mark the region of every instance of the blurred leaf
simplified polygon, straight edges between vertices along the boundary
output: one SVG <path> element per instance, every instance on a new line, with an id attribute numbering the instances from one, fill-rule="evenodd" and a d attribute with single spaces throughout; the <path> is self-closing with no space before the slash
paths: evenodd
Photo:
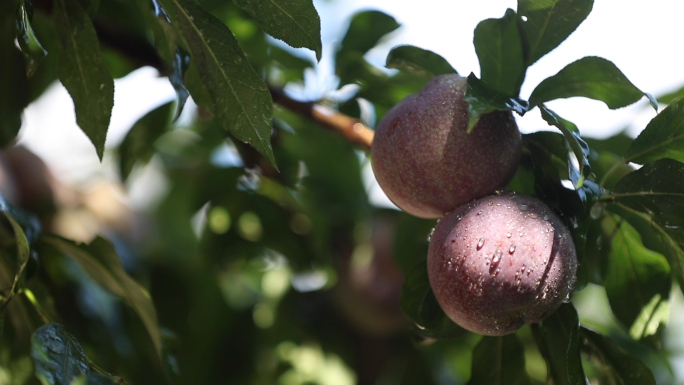
<path id="1" fill-rule="evenodd" d="M 412 271 L 417 264 L 424 263 L 428 250 L 429 244 L 427 240 L 431 231 L 436 224 L 435 220 L 420 218 L 401 212 L 398 219 L 394 237 L 393 254 L 394 260 L 405 275 Z"/>
<path id="2" fill-rule="evenodd" d="M 655 385 L 656 381 L 650 369 L 641 361 L 629 355 L 615 344 L 611 339 L 586 328 L 582 327 L 580 330 L 580 334 L 582 342 L 581 348 L 587 359 L 600 368 L 607 377 L 611 379 L 613 384 L 626 385 Z"/>
<path id="3" fill-rule="evenodd" d="M 118 380 L 111 377 L 105 376 L 101 374 L 93 372 L 86 375 L 83 374 L 73 380 L 70 385 L 113 385 L 122 384 Z"/>
<path id="4" fill-rule="evenodd" d="M 349 51 L 355 51 L 364 54 L 377 45 L 380 39 L 387 34 L 399 28 L 400 24 L 391 16 L 379 11 L 363 11 L 353 15 L 348 29 L 343 39 L 338 53 L 338 57 Z"/>
<path id="5" fill-rule="evenodd" d="M 684 87 L 681 87 L 677 89 L 659 96 L 657 98 L 658 103 L 666 105 L 668 105 L 684 97 Z"/>
<path id="6" fill-rule="evenodd" d="M 487 384 L 490 385 L 513 385 L 530 384 L 531 381 L 525 369 L 525 361 L 524 346 L 515 334 L 510 334 L 505 336 L 495 337 L 483 336 L 473 351 L 473 358 L 471 374 L 471 378 L 468 384 L 473 385 Z"/>
<path id="7" fill-rule="evenodd" d="M 618 217 L 608 215 L 603 218 L 603 224 L 606 233 L 612 234 L 611 246 L 604 284 L 611 308 L 618 320 L 629 329 L 632 338 L 639 339 L 655 334 L 660 326 L 665 326 L 669 317 L 669 308 L 667 301 L 671 287 L 670 269 L 666 258 L 660 254 L 644 247 L 639 234 L 635 228 Z"/>
<path id="8" fill-rule="evenodd" d="M 400 302 L 403 312 L 415 323 L 418 328 L 418 334 L 426 337 L 440 339 L 448 339 L 457 338 L 469 332 L 456 324 L 443 312 L 432 291 L 429 281 L 427 269 L 427 261 L 425 260 L 417 264 L 409 271 L 403 284 Z"/>
<path id="9" fill-rule="evenodd" d="M 33 6 L 31 2 L 26 0 L 21 0 L 17 9 L 17 18 L 16 22 L 17 32 L 17 40 L 24 56 L 26 68 L 27 77 L 31 77 L 35 72 L 39 63 L 44 59 L 47 53 L 38 40 L 31 25 L 33 10 Z"/>
<path id="10" fill-rule="evenodd" d="M 234 0 L 235 4 L 247 12 L 265 32 L 278 39 L 282 40 L 291 46 L 297 48 L 304 47 L 313 50 L 316 54 L 317 60 L 320 61 L 322 52 L 322 46 L 320 34 L 320 18 L 311 0 Z"/>
<path id="11" fill-rule="evenodd" d="M 62 51 L 59 56 L 58 69 L 59 79 L 68 91 L 74 101 L 77 123 L 94 145 L 99 158 L 103 157 L 105 141 L 112 111 L 114 94 L 114 82 L 101 58 L 98 37 L 88 15 L 78 0 L 56 0 L 53 12 L 57 20 L 58 30 L 62 44 Z"/>
<path id="12" fill-rule="evenodd" d="M 15 273 L 13 282 L 7 296 L 0 296 L 0 312 L 3 312 L 7 304 L 13 296 L 18 288 L 22 286 L 21 282 L 24 280 L 24 271 L 29 260 L 30 256 L 30 250 L 29 243 L 20 225 L 16 222 L 8 211 L 2 210 L 5 217 L 9 222 L 13 230 L 16 244 L 16 261 L 17 269 Z"/>
<path id="13" fill-rule="evenodd" d="M 16 30 L 15 26 L 16 18 L 16 1 L 1 1 L 0 6 L 0 86 L 0 123 L 0 147 L 5 147 L 14 141 L 21 126 L 21 115 L 23 110 L 28 103 L 27 92 L 27 80 L 26 69 L 22 54 L 15 48 Z"/>
<path id="14" fill-rule="evenodd" d="M 386 67 L 400 70 L 428 80 L 436 76 L 444 74 L 457 74 L 457 71 L 441 56 L 431 51 L 408 45 L 401 45 L 391 49 L 386 60 Z"/>
<path id="15" fill-rule="evenodd" d="M 684 100 L 678 100 L 666 108 L 650 121 L 646 127 L 633 142 L 625 156 L 626 160 L 640 164 L 644 164 L 664 158 L 671 158 L 684 163 Z"/>
<path id="16" fill-rule="evenodd" d="M 621 108 L 636 102 L 644 96 L 650 100 L 653 107 L 657 110 L 657 103 L 653 97 L 636 88 L 612 62 L 599 57 L 585 57 L 568 65 L 556 74 L 544 80 L 535 88 L 530 97 L 531 104 L 540 105 L 545 102 L 561 98 L 568 98 L 581 96 L 602 101 L 611 109 Z"/>
<path id="17" fill-rule="evenodd" d="M 579 165 L 579 170 L 574 166 L 570 157 L 568 155 L 567 163 L 569 178 L 576 188 L 582 187 L 585 178 L 591 171 L 588 159 L 590 152 L 589 146 L 581 137 L 577 128 L 574 124 L 560 117 L 554 112 L 543 105 L 539 105 L 542 117 L 548 124 L 556 127 L 561 131 L 577 160 Z"/>
<path id="18" fill-rule="evenodd" d="M 605 196 L 606 200 L 641 217 L 650 222 L 653 228 L 660 236 L 668 251 L 667 255 L 670 266 L 674 270 L 680 283 L 684 282 L 684 177 L 684 163 L 665 158 L 646 165 L 638 170 L 628 174 L 617 183 L 612 193 Z"/>
<path id="19" fill-rule="evenodd" d="M 579 331 L 580 327 L 577 312 L 571 304 L 563 304 L 559 309 L 540 322 L 532 325 L 534 336 L 540 351 L 547 363 L 549 383 L 556 385 L 568 385 L 589 384 L 583 369 L 580 354 L 580 336 Z"/>
<path id="20" fill-rule="evenodd" d="M 518 27 L 516 12 L 509 8 L 501 19 L 488 19 L 480 22 L 475 29 L 473 41 L 480 65 L 481 80 L 490 87 L 507 95 L 518 96 L 524 79 L 527 67 L 523 54 L 523 45 Z"/>
<path id="21" fill-rule="evenodd" d="M 129 131 L 119 147 L 119 169 L 122 180 L 125 181 L 137 162 L 147 163 L 154 153 L 154 142 L 165 132 L 168 127 L 171 107 L 171 103 L 167 103 L 153 110 L 137 121 Z"/>
<path id="22" fill-rule="evenodd" d="M 98 237 L 88 245 L 75 243 L 65 239 L 54 236 L 44 236 L 40 240 L 45 244 L 54 248 L 66 257 L 72 259 L 96 282 L 103 287 L 126 301 L 137 313 L 144 325 L 151 339 L 157 355 L 161 360 L 161 339 L 158 327 L 156 311 L 148 292 L 128 275 L 124 270 L 120 259 L 111 243 L 102 238 Z"/>
<path id="23" fill-rule="evenodd" d="M 521 24 L 525 39 L 525 50 L 526 64 L 530 66 L 559 45 L 584 21 L 591 11 L 593 6 L 593 0 L 549 0 L 545 1 L 527 0 L 518 0 L 518 16 L 527 18 Z"/>
<path id="24" fill-rule="evenodd" d="M 38 328 L 31 337 L 31 356 L 34 362 L 36 375 L 43 384 L 58 385 L 70 385 L 75 378 L 82 374 L 88 374 L 90 370 L 87 357 L 77 339 L 65 330 L 64 326 L 58 323 L 49 323 Z"/>
<path id="25" fill-rule="evenodd" d="M 276 167 L 270 141 L 272 126 L 272 100 L 266 85 L 250 65 L 232 33 L 223 23 L 191 0 L 166 0 L 173 3 L 175 14 L 173 21 L 178 25 L 186 41 L 202 82 L 209 92 L 212 100 L 211 105 L 202 105 L 213 112 L 221 126 L 232 134 L 238 139 L 251 145 L 265 157 Z M 202 102 L 202 98 L 196 98 L 196 102 Z"/>
<path id="26" fill-rule="evenodd" d="M 469 130 L 472 130 L 482 115 L 497 110 L 508 110 L 517 112 L 521 116 L 525 114 L 529 109 L 529 104 L 525 101 L 519 98 L 504 94 L 486 84 L 471 73 L 468 77 L 465 98 L 469 106 Z"/>

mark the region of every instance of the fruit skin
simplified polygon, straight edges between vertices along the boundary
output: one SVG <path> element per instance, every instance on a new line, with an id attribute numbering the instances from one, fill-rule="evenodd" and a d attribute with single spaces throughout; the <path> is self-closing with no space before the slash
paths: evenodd
<path id="1" fill-rule="evenodd" d="M 497 111 L 482 116 L 471 132 L 467 132 L 468 106 L 464 98 L 467 79 L 455 74 L 436 76 L 419 92 L 406 98 L 389 111 L 377 125 L 371 150 L 373 171 L 379 184 L 390 200 L 403 210 L 418 217 L 438 218 L 460 205 L 504 187 L 513 177 L 518 167 L 521 149 L 521 136 L 511 112 Z"/>
<path id="2" fill-rule="evenodd" d="M 549 315 L 569 296 L 574 286 L 578 261 L 571 234 L 559 218 L 542 202 L 534 197 L 508 193 L 484 197 L 459 207 L 444 217 L 437 225 L 431 237 L 428 255 L 428 273 L 431 287 L 440 306 L 453 321 L 466 329 L 480 334 L 496 336 L 514 332 L 525 324 L 537 322 Z"/>

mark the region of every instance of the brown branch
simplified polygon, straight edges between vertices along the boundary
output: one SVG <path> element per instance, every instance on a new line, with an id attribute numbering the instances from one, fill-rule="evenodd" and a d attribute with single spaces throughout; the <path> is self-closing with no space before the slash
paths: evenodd
<path id="1" fill-rule="evenodd" d="M 370 129 L 359 120 L 346 115 L 324 105 L 311 102 L 303 102 L 292 99 L 285 94 L 282 89 L 276 88 L 269 85 L 269 89 L 273 98 L 274 102 L 292 111 L 309 118 L 332 130 L 341 134 L 348 140 L 353 143 L 361 146 L 369 150 L 374 136 L 374 131 Z"/>

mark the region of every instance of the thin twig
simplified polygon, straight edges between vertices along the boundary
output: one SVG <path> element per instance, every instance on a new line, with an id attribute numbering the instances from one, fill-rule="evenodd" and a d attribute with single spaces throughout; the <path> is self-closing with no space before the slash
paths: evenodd
<path id="1" fill-rule="evenodd" d="M 369 150 L 374 136 L 374 131 L 369 128 L 357 119 L 341 113 L 324 105 L 311 102 L 303 102 L 295 100 L 286 95 L 282 89 L 276 88 L 269 85 L 269 89 L 273 98 L 274 102 L 294 112 L 309 118 L 332 130 L 341 134 L 348 140 Z"/>

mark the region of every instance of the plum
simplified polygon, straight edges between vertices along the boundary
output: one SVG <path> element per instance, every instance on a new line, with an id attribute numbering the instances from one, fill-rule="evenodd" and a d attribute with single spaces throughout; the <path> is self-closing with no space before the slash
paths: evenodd
<path id="1" fill-rule="evenodd" d="M 428 255 L 428 273 L 431 287 L 438 302 L 446 314 L 456 323 L 466 329 L 480 334 L 496 336 L 512 333 L 527 323 L 538 322 L 550 314 L 568 299 L 574 286 L 578 264 L 574 244 L 569 231 L 557 215 L 547 206 L 537 198 L 513 193 L 486 196 L 463 205 L 448 214 L 437 224 L 431 237 Z"/>
<path id="2" fill-rule="evenodd" d="M 455 74 L 436 76 L 419 92 L 406 98 L 389 111 L 377 125 L 371 150 L 373 171 L 379 184 L 390 200 L 403 210 L 418 217 L 438 218 L 462 204 L 490 193 L 505 186 L 512 178 L 518 167 L 521 149 L 521 135 L 512 114 L 507 111 L 496 111 L 483 115 L 472 131 L 468 134 L 468 104 L 464 99 L 467 79 Z"/>

